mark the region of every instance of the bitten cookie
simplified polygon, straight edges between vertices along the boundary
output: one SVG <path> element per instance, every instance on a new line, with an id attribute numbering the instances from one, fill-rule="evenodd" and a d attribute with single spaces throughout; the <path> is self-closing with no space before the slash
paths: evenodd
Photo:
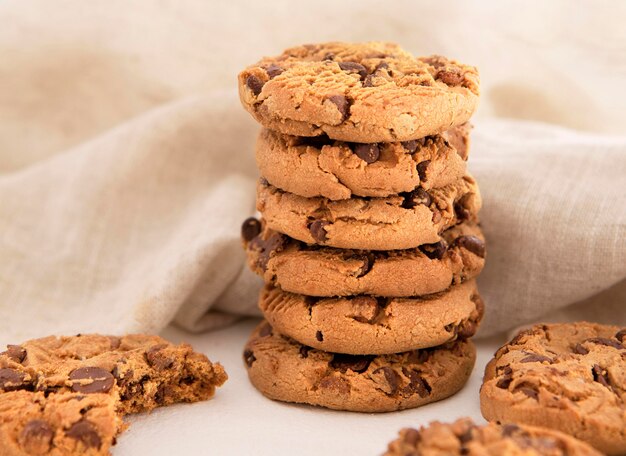
<path id="1" fill-rule="evenodd" d="M 340 298 L 317 298 L 285 292 L 272 286 L 266 286 L 260 294 L 259 306 L 265 317 L 275 330 L 305 345 L 324 351 L 359 355 L 374 354 L 391 354 L 421 348 L 437 346 L 453 340 L 471 337 L 475 334 L 484 312 L 484 305 L 479 295 L 475 282 L 472 280 L 443 292 L 419 298 L 395 298 L 364 296 Z"/>
<path id="2" fill-rule="evenodd" d="M 426 190 L 442 187 L 454 183 L 465 175 L 469 126 L 465 124 L 440 135 L 399 143 L 364 144 L 335 141 L 323 136 L 310 138 L 289 136 L 265 129 L 261 131 L 257 142 L 256 159 L 261 175 L 276 187 L 303 197 L 325 197 L 331 200 L 339 200 L 357 196 L 384 197 L 403 192 L 409 192 L 420 186 Z"/>
<path id="3" fill-rule="evenodd" d="M 365 143 L 406 141 L 439 133 L 467 121 L 476 109 L 479 95 L 479 78 L 476 68 L 439 56 L 417 58 L 395 44 L 375 42 L 354 44 L 335 42 L 294 47 L 275 57 L 267 57 L 241 72 L 238 77 L 240 98 L 244 107 L 266 128 L 297 136 L 316 136 L 325 134 L 334 139 Z"/>
<path id="4" fill-rule="evenodd" d="M 427 455 L 432 456 L 481 455 L 530 456 L 601 456 L 601 454 L 590 446 L 566 434 L 552 430 L 533 426 L 509 424 L 501 425 L 494 423 L 478 426 L 467 417 L 450 424 L 435 422 L 419 429 L 408 428 L 401 431 L 398 439 L 390 443 L 385 456 Z"/>
<path id="5" fill-rule="evenodd" d="M 73 392 L 84 394 L 107 393 L 119 398 L 117 409 L 119 413 L 124 414 L 150 410 L 158 406 L 167 405 L 178 402 L 191 402 L 208 399 L 213 395 L 216 387 L 222 385 L 228 378 L 221 365 L 211 363 L 205 355 L 195 352 L 188 344 L 174 345 L 157 336 L 143 335 L 129 335 L 121 337 L 94 335 L 79 335 L 70 337 L 49 337 L 27 341 L 19 345 L 9 345 L 7 351 L 0 353 L 0 392 L 19 390 L 42 391 L 47 395 L 52 393 Z"/>
<path id="6" fill-rule="evenodd" d="M 261 179 L 257 189 L 257 208 L 270 228 L 304 242 L 346 249 L 381 250 L 408 249 L 421 245 L 439 242 L 441 233 L 448 228 L 464 221 L 475 221 L 482 202 L 477 185 L 472 176 L 466 175 L 461 179 L 443 188 L 426 191 L 420 187 L 411 192 L 384 198 L 352 198 L 347 200 L 331 201 L 325 198 L 305 198 L 280 190 Z"/>
<path id="7" fill-rule="evenodd" d="M 515 422 L 548 427 L 569 433 L 608 454 L 626 454 L 626 329 L 583 322 L 578 323 L 538 325 L 517 335 L 513 340 L 499 349 L 486 367 L 484 382 L 481 391 L 481 412 L 486 419 L 504 422 Z"/>
<path id="8" fill-rule="evenodd" d="M 461 389 L 469 377 L 475 361 L 475 348 L 469 340 L 457 341 L 432 349 L 425 349 L 391 355 L 361 356 L 334 354 L 310 348 L 275 332 L 267 322 L 263 322 L 254 331 L 244 350 L 244 360 L 251 381 L 258 390 L 271 399 L 322 406 L 332 409 L 365 412 L 384 412 L 417 407 L 446 398 Z"/>
<path id="9" fill-rule="evenodd" d="M 392 297 L 409 297 L 436 293 L 475 277 L 481 272 L 485 261 L 485 244 L 481 230 L 476 224 L 469 222 L 460 224 L 443 232 L 438 243 L 423 245 L 415 249 L 382 251 L 345 250 L 306 244 L 265 227 L 263 222 L 250 217 L 242 224 L 242 237 L 246 248 L 249 267 L 263 277 L 265 282 L 279 287 L 286 291 L 311 296 L 348 296 L 361 294 Z"/>
<path id="10" fill-rule="evenodd" d="M 22 390 L 0 394 L 0 453 L 4 456 L 26 456 L 30 455 L 45 456 L 65 456 L 82 455 L 91 456 L 110 455 L 109 450 L 115 443 L 115 438 L 125 426 L 117 415 L 115 408 L 116 401 L 110 394 L 83 394 L 70 392 L 53 394 L 46 397 L 43 392 L 31 392 Z"/>

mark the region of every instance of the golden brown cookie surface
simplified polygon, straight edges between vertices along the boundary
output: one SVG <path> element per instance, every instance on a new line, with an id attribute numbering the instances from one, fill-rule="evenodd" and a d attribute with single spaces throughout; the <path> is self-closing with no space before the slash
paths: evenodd
<path id="1" fill-rule="evenodd" d="M 599 452 L 588 445 L 566 434 L 553 430 L 531 426 L 510 424 L 500 425 L 493 423 L 482 425 L 475 425 L 470 418 L 463 418 L 449 424 L 434 422 L 420 429 L 408 428 L 401 431 L 398 439 L 390 443 L 386 456 L 424 455 L 433 456 L 488 455 L 527 456 L 602 456 Z"/>
<path id="2" fill-rule="evenodd" d="M 250 268 L 262 277 L 266 283 L 275 285 L 289 292 L 311 296 L 328 297 L 334 296 L 367 295 L 394 297 L 420 296 L 439 292 L 477 276 L 484 266 L 486 251 L 483 235 L 479 227 L 471 222 L 462 223 L 443 232 L 438 242 L 420 246 L 414 249 L 383 251 L 348 250 L 310 245 L 293 239 L 264 227 L 263 222 L 252 218 L 245 221 L 242 230 Z"/>
<path id="3" fill-rule="evenodd" d="M 626 329 L 584 322 L 579 323 L 538 325 L 523 331 L 510 342 L 498 350 L 494 358 L 486 367 L 484 383 L 481 390 L 481 410 L 486 419 L 504 422 L 515 422 L 547 427 L 567 432 L 608 454 L 623 454 L 626 450 Z"/>
<path id="4" fill-rule="evenodd" d="M 467 121 L 476 109 L 479 93 L 479 78 L 476 68 L 439 56 L 417 58 L 395 44 L 378 42 L 360 43 L 342 43 L 334 42 L 294 47 L 275 57 L 267 57 L 239 73 L 239 92 L 243 106 L 266 128 L 297 136 L 316 136 L 325 134 L 334 139 L 367 143 L 405 141 L 439 133 Z"/>
<path id="5" fill-rule="evenodd" d="M 261 175 L 276 187 L 303 197 L 325 197 L 331 200 L 339 200 L 357 196 L 386 197 L 398 193 L 409 192 L 420 186 L 426 190 L 443 187 L 461 178 L 465 173 L 470 126 L 465 124 L 442 134 L 405 142 L 368 144 L 352 143 L 331 140 L 326 137 L 303 138 L 286 135 L 266 129 L 262 130 L 257 141 L 256 159 Z"/>
<path id="6" fill-rule="evenodd" d="M 243 356 L 251 382 L 258 390 L 271 399 L 322 406 L 332 409 L 365 412 L 384 412 L 417 407 L 446 398 L 461 389 L 469 377 L 475 361 L 475 348 L 469 340 L 455 341 L 437 348 L 418 350 L 391 355 L 361 356 L 334 354 L 307 347 L 279 334 L 266 322 L 262 322 L 252 334 L 245 348 Z"/>
<path id="7" fill-rule="evenodd" d="M 266 286 L 261 293 L 258 304 L 265 317 L 275 330 L 305 345 L 324 351 L 359 355 L 372 354 L 389 354 L 436 346 L 458 339 L 468 338 L 475 334 L 484 312 L 484 305 L 478 293 L 476 282 L 472 280 L 440 293 L 419 298 L 395 298 L 364 296 L 337 298 L 314 298 L 285 292 L 272 286 Z"/>

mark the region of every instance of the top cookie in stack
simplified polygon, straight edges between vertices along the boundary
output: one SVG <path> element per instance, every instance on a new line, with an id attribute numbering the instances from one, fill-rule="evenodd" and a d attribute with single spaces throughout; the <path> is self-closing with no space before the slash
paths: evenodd
<path id="1" fill-rule="evenodd" d="M 263 277 L 267 285 L 261 294 L 259 305 L 270 325 L 254 332 L 244 355 L 252 382 L 268 397 L 350 410 L 379 411 L 413 407 L 448 396 L 461 388 L 474 362 L 473 346 L 466 339 L 474 334 L 484 311 L 474 280 L 484 265 L 485 247 L 477 216 L 482 201 L 475 181 L 466 171 L 470 128 L 467 123 L 478 103 L 478 75 L 476 69 L 439 56 L 416 58 L 395 44 L 373 42 L 364 44 L 330 43 L 295 47 L 276 57 L 263 59 L 239 74 L 239 93 L 244 106 L 264 127 L 257 142 L 256 159 L 262 176 L 257 189 L 257 207 L 264 220 L 246 219 L 242 232 L 251 268 Z M 331 373 L 295 385 L 287 379 L 294 371 L 315 377 L 325 365 Z M 429 365 L 434 356 L 457 367 L 454 372 Z M 387 391 L 382 399 L 347 393 L 351 391 Z M 381 374 L 384 386 L 372 384 Z M 425 349 L 430 350 L 418 356 L 414 352 Z"/>

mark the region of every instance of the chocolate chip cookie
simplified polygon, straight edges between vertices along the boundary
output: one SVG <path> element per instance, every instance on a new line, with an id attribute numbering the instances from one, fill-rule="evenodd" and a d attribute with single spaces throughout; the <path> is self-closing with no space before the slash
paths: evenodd
<path id="1" fill-rule="evenodd" d="M 259 306 L 265 317 L 274 329 L 300 343 L 320 350 L 358 355 L 373 354 L 389 354 L 440 345 L 458 338 L 467 338 L 474 335 L 483 316 L 484 308 L 474 280 L 472 280 L 440 293 L 419 298 L 396 298 L 364 296 L 337 298 L 318 298 L 285 292 L 268 284 L 262 291 L 259 300 Z"/>
<path id="2" fill-rule="evenodd" d="M 460 179 L 465 175 L 469 126 L 465 124 L 442 134 L 404 142 L 371 144 L 351 143 L 332 140 L 325 136 L 307 138 L 285 135 L 266 129 L 262 130 L 257 142 L 256 159 L 261 175 L 276 187 L 303 197 L 325 197 L 331 200 L 347 199 L 353 196 L 386 197 L 395 194 L 412 191 L 419 186 L 426 190 L 443 187 Z"/>
<path id="3" fill-rule="evenodd" d="M 569 433 L 608 454 L 626 454 L 626 329 L 583 322 L 567 324 L 550 324 L 538 325 L 517 335 L 513 340 L 498 350 L 486 368 L 484 382 L 481 391 L 481 410 L 485 419 L 503 422 L 515 422 L 548 427 Z"/>
<path id="4" fill-rule="evenodd" d="M 601 454 L 590 446 L 564 433 L 544 428 L 516 424 L 500 425 L 494 423 L 478 426 L 467 417 L 450 424 L 435 422 L 419 429 L 408 428 L 401 431 L 398 439 L 390 443 L 385 456 L 425 455 L 432 456 L 480 455 L 531 456 L 601 456 Z"/>
<path id="5" fill-rule="evenodd" d="M 123 430 L 124 425 L 116 412 L 116 400 L 112 395 L 100 393 L 86 394 L 68 392 L 46 395 L 42 392 L 34 392 L 23 390 L 18 390 L 0 394 L 0 453 L 4 456 L 17 456 L 36 455 L 65 456 L 84 455 L 89 456 L 110 455 L 109 450 L 115 443 L 115 438 Z"/>
<path id="6" fill-rule="evenodd" d="M 261 178 L 257 190 L 257 208 L 270 228 L 303 242 L 347 249 L 380 250 L 408 249 L 439 242 L 441 232 L 463 221 L 476 221 L 482 201 L 474 178 L 466 174 L 463 178 L 448 186 L 427 191 L 420 187 L 410 192 L 383 198 L 370 198 L 354 197 L 348 200 L 332 201 L 325 198 L 305 198 L 280 190 Z"/>
<path id="7" fill-rule="evenodd" d="M 330 353 L 308 347 L 275 332 L 267 322 L 262 322 L 252 334 L 244 350 L 243 358 L 251 381 L 258 390 L 271 399 L 322 406 L 332 409 L 365 412 L 384 412 L 417 407 L 446 398 L 461 389 L 469 377 L 475 361 L 475 348 L 469 340 L 459 340 L 436 348 L 416 350 L 399 354 L 372 356 L 360 356 Z"/>
<path id="8" fill-rule="evenodd" d="M 238 77 L 240 98 L 244 107 L 266 128 L 297 136 L 317 136 L 325 134 L 334 139 L 366 143 L 407 141 L 439 133 L 467 121 L 476 109 L 479 95 L 479 77 L 476 68 L 439 56 L 415 57 L 395 44 L 372 42 L 368 43 L 329 43 L 300 46 L 288 49 L 278 56 L 265 58 L 241 72 Z"/>
<path id="9" fill-rule="evenodd" d="M 481 230 L 476 224 L 469 222 L 462 223 L 443 232 L 438 242 L 421 246 L 416 249 L 383 251 L 344 250 L 307 244 L 267 228 L 263 222 L 251 217 L 243 223 L 242 234 L 250 268 L 263 277 L 266 283 L 275 285 L 289 292 L 320 297 L 357 295 L 361 294 L 392 297 L 408 297 L 436 293 L 475 277 L 481 272 L 485 261 L 485 243 Z"/>
<path id="10" fill-rule="evenodd" d="M 221 365 L 211 363 L 205 355 L 194 352 L 188 344 L 174 345 L 157 336 L 145 335 L 129 335 L 121 337 L 94 335 L 79 335 L 68 337 L 49 337 L 27 341 L 19 345 L 9 345 L 7 351 L 0 353 L 0 392 L 18 390 L 41 391 L 48 395 L 52 393 L 73 392 L 84 394 L 109 393 L 119 396 L 118 411 L 123 414 L 147 411 L 159 406 L 180 402 L 190 402 L 209 399 L 214 393 L 216 387 L 222 385 L 227 377 Z"/>

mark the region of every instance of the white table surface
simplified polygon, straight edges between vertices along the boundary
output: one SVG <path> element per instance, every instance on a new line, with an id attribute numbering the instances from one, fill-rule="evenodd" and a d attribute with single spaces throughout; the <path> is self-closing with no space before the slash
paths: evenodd
<path id="1" fill-rule="evenodd" d="M 187 341 L 196 349 L 208 355 L 211 360 L 221 362 L 230 378 L 210 401 L 196 404 L 179 404 L 129 418 L 130 428 L 121 435 L 113 452 L 114 456 L 163 455 L 285 455 L 289 454 L 312 455 L 381 454 L 400 428 L 425 424 L 433 420 L 450 421 L 462 416 L 469 416 L 481 422 L 478 394 L 484 367 L 504 338 L 498 338 L 479 341 L 477 363 L 469 382 L 461 392 L 446 400 L 416 409 L 382 414 L 367 414 L 333 411 L 320 408 L 275 402 L 265 398 L 249 384 L 241 356 L 243 346 L 257 320 L 246 320 L 228 328 L 204 334 L 192 335 L 175 328 L 167 328 L 162 335 L 175 342 Z"/>

